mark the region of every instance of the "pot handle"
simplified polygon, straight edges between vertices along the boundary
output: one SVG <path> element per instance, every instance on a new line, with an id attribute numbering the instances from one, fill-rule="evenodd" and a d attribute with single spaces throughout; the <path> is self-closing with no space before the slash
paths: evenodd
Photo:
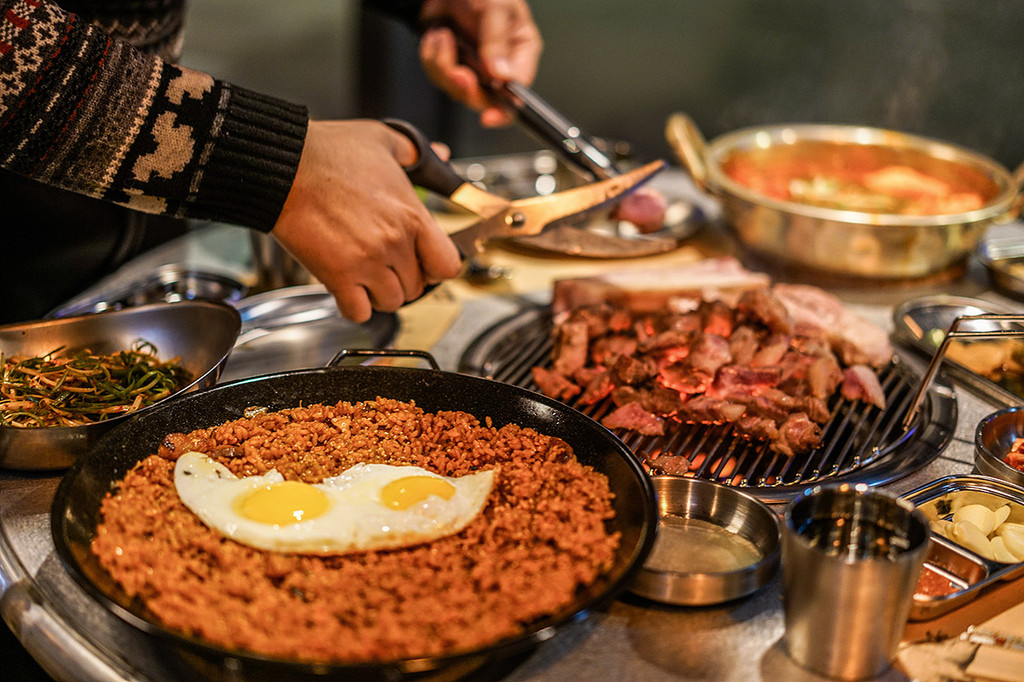
<path id="1" fill-rule="evenodd" d="M 401 357 L 405 358 L 412 357 L 418 358 L 426 361 L 434 371 L 441 371 L 437 362 L 431 354 L 425 351 L 388 349 L 341 349 L 328 363 L 327 367 L 335 367 L 343 360 L 348 357 Z"/>
<path id="2" fill-rule="evenodd" d="M 670 115 L 666 123 L 665 134 L 670 145 L 682 164 L 689 172 L 693 179 L 700 189 L 708 192 L 707 177 L 707 144 L 703 135 L 691 117 L 685 114 L 676 112 Z"/>
<path id="3" fill-rule="evenodd" d="M 1016 200 L 1008 213 L 1006 222 L 1019 218 L 1024 210 L 1024 161 L 1017 168 L 1012 176 L 1017 188 L 1017 196 Z"/>

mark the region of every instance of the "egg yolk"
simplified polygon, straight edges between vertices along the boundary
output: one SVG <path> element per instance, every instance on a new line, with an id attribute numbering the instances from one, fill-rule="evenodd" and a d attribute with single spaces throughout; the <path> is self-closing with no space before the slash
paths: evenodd
<path id="1" fill-rule="evenodd" d="M 255 490 L 236 501 L 236 511 L 245 518 L 266 524 L 283 525 L 291 524 L 317 517 L 323 514 L 329 506 L 328 496 L 321 490 L 311 485 L 297 481 L 284 481 L 264 486 Z"/>
<path id="2" fill-rule="evenodd" d="M 384 505 L 393 509 L 403 510 L 431 495 L 436 495 L 446 500 L 451 499 L 455 492 L 455 487 L 445 479 L 427 476 L 408 476 L 392 480 L 381 489 L 381 500 Z"/>

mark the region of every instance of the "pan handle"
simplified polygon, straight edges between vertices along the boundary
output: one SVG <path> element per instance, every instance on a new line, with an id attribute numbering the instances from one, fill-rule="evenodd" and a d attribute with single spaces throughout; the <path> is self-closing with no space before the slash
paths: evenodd
<path id="1" fill-rule="evenodd" d="M 328 363 L 327 367 L 335 367 L 343 360 L 348 357 L 413 357 L 421 359 L 427 362 L 434 371 L 441 371 L 440 367 L 434 357 L 426 351 L 412 350 L 382 349 L 343 349 L 336 354 Z"/>
<path id="2" fill-rule="evenodd" d="M 670 145 L 684 167 L 688 170 L 694 181 L 701 190 L 708 191 L 707 144 L 703 135 L 691 117 L 682 113 L 672 113 L 666 122 L 665 135 Z"/>

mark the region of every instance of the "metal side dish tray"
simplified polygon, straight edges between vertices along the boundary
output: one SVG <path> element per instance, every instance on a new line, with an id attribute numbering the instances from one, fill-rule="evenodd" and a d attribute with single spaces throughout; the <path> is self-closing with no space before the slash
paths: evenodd
<path id="1" fill-rule="evenodd" d="M 977 545 L 972 549 L 961 543 L 973 541 L 958 533 L 956 541 L 947 536 L 957 511 L 971 505 L 980 505 L 994 511 L 1009 505 L 1009 511 L 999 524 L 1024 524 L 1024 488 L 992 477 L 973 474 L 942 477 L 907 493 L 904 497 L 916 505 L 930 522 L 932 530 L 931 544 L 908 618 L 918 621 L 929 620 L 952 611 L 977 597 L 981 591 L 999 581 L 1012 580 L 1024 575 L 1024 561 L 998 561 Z M 997 537 L 998 527 L 985 536 Z"/>
<path id="2" fill-rule="evenodd" d="M 951 377 L 982 397 L 1007 407 L 1024 404 L 1024 324 L 1024 316 L 996 303 L 974 298 L 941 294 L 913 299 L 898 306 L 893 313 L 894 339 L 932 358 L 935 365 L 941 364 Z"/>

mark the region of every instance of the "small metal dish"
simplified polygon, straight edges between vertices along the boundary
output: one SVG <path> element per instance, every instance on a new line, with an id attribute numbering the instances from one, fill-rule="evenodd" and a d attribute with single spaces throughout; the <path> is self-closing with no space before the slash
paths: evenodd
<path id="1" fill-rule="evenodd" d="M 24 470 L 49 470 L 67 468 L 114 426 L 154 408 L 182 393 L 207 387 L 215 383 L 239 332 L 241 322 L 237 310 L 223 303 L 208 301 L 185 301 L 176 303 L 157 303 L 92 314 L 0 326 L 0 347 L 7 356 L 40 356 L 62 347 L 70 351 L 88 348 L 96 353 L 108 354 L 131 347 L 135 340 L 143 338 L 156 346 L 160 358 L 167 359 L 180 357 L 182 366 L 193 376 L 192 382 L 174 395 L 130 414 L 124 414 L 105 421 L 78 426 L 27 428 L 0 425 L 0 467 Z"/>
<path id="2" fill-rule="evenodd" d="M 780 560 L 780 530 L 777 516 L 767 505 L 753 497 L 727 486 L 695 478 L 655 475 L 652 479 L 658 503 L 659 515 L 658 531 L 654 547 L 629 588 L 632 592 L 652 600 L 675 605 L 701 606 L 722 603 L 749 595 L 767 583 L 776 573 Z"/>
<path id="3" fill-rule="evenodd" d="M 1024 232 L 1015 226 L 1008 225 L 995 229 L 991 229 L 979 246 L 977 251 L 978 259 L 984 266 L 994 287 L 1002 293 L 1015 298 L 1024 299 Z"/>
<path id="4" fill-rule="evenodd" d="M 363 348 L 381 349 L 387 347 L 394 339 L 399 327 L 397 314 L 375 311 L 367 322 L 358 324 L 343 318 L 338 311 L 334 298 L 321 283 L 280 288 L 247 297 L 234 304 L 241 317 L 241 329 L 221 377 L 221 381 L 230 381 L 269 373 L 324 366 L 342 349 Z"/>
<path id="5" fill-rule="evenodd" d="M 129 283 L 117 289 L 70 301 L 48 314 L 47 318 L 61 318 L 85 314 L 116 310 L 153 303 L 171 303 L 196 300 L 216 301 L 232 303 L 241 299 L 247 289 L 241 283 L 229 277 L 214 273 L 184 268 L 176 265 L 164 265 L 153 274 Z"/>
<path id="6" fill-rule="evenodd" d="M 922 574 L 949 581 L 949 589 L 942 594 L 915 593 L 909 618 L 916 621 L 930 620 L 950 612 L 972 600 L 985 588 L 999 581 L 1016 579 L 1024 574 L 1024 563 L 1001 563 L 987 559 L 933 531 Z M 945 476 L 903 495 L 919 508 L 929 522 L 950 518 L 954 510 L 964 504 L 979 503 L 993 508 L 1010 502 L 1012 510 L 1007 520 L 1018 523 L 1024 522 L 1024 489 L 1004 480 L 982 475 Z"/>
<path id="7" fill-rule="evenodd" d="M 1005 480 L 1020 486 L 1024 486 L 1024 473 L 1007 464 L 1003 459 L 1010 450 L 1017 438 L 1024 438 L 1024 407 L 1018 406 L 1001 410 L 989 415 L 980 421 L 975 431 L 975 464 L 980 473 Z"/>

